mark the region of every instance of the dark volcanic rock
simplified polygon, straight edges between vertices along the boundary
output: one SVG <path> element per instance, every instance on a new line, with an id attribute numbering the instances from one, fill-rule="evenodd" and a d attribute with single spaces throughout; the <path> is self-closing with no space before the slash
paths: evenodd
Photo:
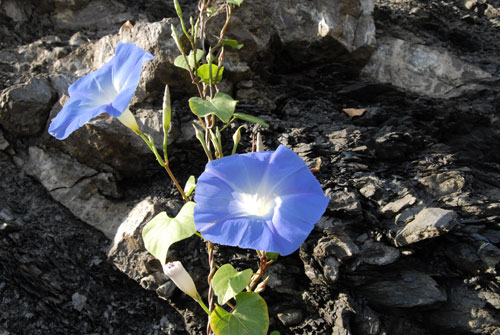
<path id="1" fill-rule="evenodd" d="M 443 302 L 447 300 L 446 292 L 429 276 L 423 273 L 416 271 L 407 271 L 401 273 L 398 279 L 376 282 L 372 283 L 362 287 L 359 289 L 368 300 L 375 305 L 396 308 L 408 308 L 420 306 L 428 306 L 436 303 Z"/>
<path id="2" fill-rule="evenodd" d="M 268 286 L 263 293 L 270 313 L 271 327 L 283 334 L 367 334 L 372 335 L 499 334 L 500 206 L 500 124 L 499 6 L 498 1 L 375 1 L 374 16 L 379 47 L 365 71 L 377 82 L 368 82 L 358 74 L 373 41 L 372 1 L 304 2 L 287 0 L 282 2 L 246 1 L 233 11 L 234 25 L 228 28 L 246 47 L 229 57 L 223 86 L 239 100 L 237 111 L 262 117 L 271 128 L 259 129 L 265 149 L 273 150 L 281 143 L 296 151 L 313 170 L 330 200 L 326 213 L 296 254 L 281 258 L 268 269 Z M 75 79 L 101 66 L 112 54 L 117 41 L 134 42 L 154 53 L 156 59 L 146 66 L 131 108 L 142 127 L 153 134 L 161 127 L 159 111 L 165 82 L 172 86 L 173 120 L 169 148 L 170 165 L 183 185 L 191 173 L 198 177 L 206 162 L 193 134 L 187 100 L 193 94 L 189 77 L 171 64 L 178 53 L 170 37 L 170 23 L 178 24 L 171 1 L 48 1 L 0 2 L 0 88 L 2 92 L 0 124 L 0 334 L 202 334 L 205 320 L 202 310 L 165 278 L 159 262 L 146 252 L 140 235 L 143 225 L 160 210 L 176 215 L 182 199 L 143 143 L 114 119 L 97 117 L 61 144 L 43 131 L 65 101 L 67 88 Z M 204 243 L 196 237 L 172 245 L 169 258 L 183 261 L 202 294 L 206 297 L 208 265 Z M 252 251 L 220 246 L 215 248 L 215 264 L 231 263 L 240 270 L 255 266 L 257 259 Z M 252 131 L 248 126 L 242 137 L 239 152 L 251 151 Z M 197 1 L 182 1 L 186 20 L 194 10 Z M 125 20 L 132 20 L 134 28 L 118 31 Z M 356 117 L 343 112 L 348 109 L 362 111 Z M 229 134 L 223 152 L 231 152 Z M 116 267 L 135 280 L 130 282 Z M 342 55 L 362 57 L 345 60 Z M 88 224 L 106 232 L 106 237 Z M 154 140 L 161 145 L 161 135 Z"/>
<path id="3" fill-rule="evenodd" d="M 2 92 L 0 98 L 0 123 L 6 130 L 16 134 L 28 136 L 38 135 L 43 130 L 52 105 L 56 96 L 47 79 L 43 77 L 30 78 L 26 83 L 11 86 Z"/>

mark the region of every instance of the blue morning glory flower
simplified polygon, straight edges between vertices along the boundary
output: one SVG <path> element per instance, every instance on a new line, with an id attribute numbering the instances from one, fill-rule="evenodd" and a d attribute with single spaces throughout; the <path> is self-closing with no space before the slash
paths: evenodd
<path id="1" fill-rule="evenodd" d="M 105 112 L 114 117 L 120 117 L 127 111 L 122 118 L 125 125 L 134 128 L 135 118 L 131 120 L 131 114 L 127 109 L 137 87 L 143 64 L 152 59 L 152 55 L 131 43 L 118 43 L 114 57 L 97 70 L 81 78 L 71 85 L 68 90 L 70 97 L 62 109 L 52 121 L 48 130 L 51 135 L 61 140 L 66 138 L 72 133 L 94 117 Z"/>
<path id="2" fill-rule="evenodd" d="M 281 144 L 276 151 L 267 151 L 229 156 L 209 162 L 200 177 L 196 186 L 194 217 L 196 227 L 203 237 L 213 243 L 278 253 L 285 256 L 297 250 L 309 234 L 326 209 L 329 199 L 325 197 L 320 184 L 302 159 L 291 150 Z"/>

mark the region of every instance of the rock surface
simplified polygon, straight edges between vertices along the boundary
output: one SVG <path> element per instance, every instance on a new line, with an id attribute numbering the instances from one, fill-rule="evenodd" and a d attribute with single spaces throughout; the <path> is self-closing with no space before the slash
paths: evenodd
<path id="1" fill-rule="evenodd" d="M 286 334 L 365 334 L 370 335 L 499 334 L 500 190 L 500 147 L 498 34 L 500 10 L 496 1 L 373 1 L 304 2 L 287 0 L 278 3 L 258 1 L 235 8 L 230 33 L 246 46 L 239 52 L 229 55 L 224 86 L 239 100 L 238 111 L 262 117 L 271 127 L 260 131 L 265 148 L 272 150 L 282 143 L 297 152 L 313 170 L 330 200 L 326 213 L 297 252 L 269 266 L 265 296 L 270 314 L 271 329 Z M 177 53 L 170 37 L 170 23 L 178 24 L 172 2 L 155 1 L 46 0 L 41 3 L 0 1 L 0 88 L 2 92 L 0 124 L 0 334 L 202 334 L 205 320 L 202 310 L 163 275 L 160 263 L 145 251 L 141 236 L 142 226 L 160 210 L 174 217 L 182 202 L 168 178 L 139 139 L 112 118 L 98 117 L 63 142 L 53 140 L 45 131 L 49 120 L 63 107 L 67 88 L 76 78 L 100 67 L 112 54 L 117 41 L 133 41 L 154 54 L 155 60 L 147 64 L 131 107 L 142 127 L 153 134 L 159 129 L 162 94 L 166 81 L 171 85 L 174 111 L 169 148 L 172 169 L 182 185 L 190 175 L 200 175 L 206 162 L 193 134 L 187 100 L 193 93 L 188 76 L 171 65 Z M 194 237 L 172 245 L 168 259 L 182 261 L 204 297 L 208 264 L 204 242 Z M 251 251 L 219 246 L 215 249 L 216 264 L 231 263 L 239 270 L 255 266 L 257 260 Z M 383 74 L 369 82 L 358 74 L 371 52 L 376 37 L 379 48 L 365 70 Z M 243 133 L 239 152 L 251 151 L 251 129 Z M 187 17 L 194 12 L 196 1 L 181 1 Z M 133 21 L 133 28 L 119 30 L 125 20 Z M 87 24 L 74 18 L 89 17 Z M 29 117 L 12 112 L 18 108 Z M 345 111 L 365 111 L 348 115 Z"/>
<path id="2" fill-rule="evenodd" d="M 377 49 L 363 69 L 362 74 L 375 81 L 383 83 L 388 83 L 415 93 L 423 94 L 433 97 L 452 97 L 460 95 L 469 90 L 480 88 L 479 80 L 490 78 L 490 74 L 477 67 L 462 61 L 456 56 L 452 55 L 445 51 L 441 51 L 424 45 L 414 44 L 401 39 L 387 38 L 378 41 Z"/>
<path id="3" fill-rule="evenodd" d="M 48 81 L 42 77 L 30 79 L 25 83 L 14 85 L 3 91 L 0 96 L 0 124 L 6 130 L 19 135 L 38 135 L 44 128 L 50 110 L 50 106 L 54 103 L 55 94 Z"/>

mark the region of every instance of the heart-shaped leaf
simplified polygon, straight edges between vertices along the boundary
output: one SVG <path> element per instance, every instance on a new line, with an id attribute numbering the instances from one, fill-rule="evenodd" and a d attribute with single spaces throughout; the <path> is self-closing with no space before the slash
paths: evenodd
<path id="1" fill-rule="evenodd" d="M 225 0 L 228 2 L 226 3 L 232 4 L 236 4 L 234 5 L 240 6 L 243 2 L 243 0 Z"/>
<path id="2" fill-rule="evenodd" d="M 168 250 L 173 243 L 180 241 L 189 237 L 196 233 L 196 230 L 193 215 L 195 203 L 193 202 L 186 202 L 175 218 L 169 218 L 165 211 L 160 213 L 147 223 L 142 232 L 142 235 L 145 247 L 150 253 L 161 261 L 162 265 L 164 265 L 166 261 Z"/>
<path id="3" fill-rule="evenodd" d="M 210 315 L 210 326 L 216 335 L 265 335 L 268 329 L 269 321 L 267 306 L 263 298 L 258 294 L 254 292 L 242 292 L 236 296 L 236 308 L 231 314 L 218 305 Z"/>
<path id="4" fill-rule="evenodd" d="M 225 45 L 237 50 L 239 50 L 245 45 L 237 43 L 237 40 L 223 39 L 221 41 L 223 45 Z"/>
<path id="5" fill-rule="evenodd" d="M 183 55 L 180 55 L 175 58 L 174 63 L 175 66 L 182 68 L 188 71 L 190 70 L 188 69 L 194 69 L 195 63 L 198 62 L 201 60 L 205 53 L 203 50 L 197 49 L 196 52 L 196 62 L 195 61 L 195 56 L 193 51 L 192 49 L 187 57 L 189 64 L 189 68 L 188 66 L 185 59 Z"/>
<path id="6" fill-rule="evenodd" d="M 195 176 L 191 175 L 188 179 L 186 183 L 183 192 L 184 190 L 185 195 L 189 197 L 194 190 L 196 186 L 196 183 Z"/>
<path id="7" fill-rule="evenodd" d="M 204 64 L 200 66 L 196 72 L 196 75 L 200 78 L 202 82 L 208 83 L 210 82 L 210 78 L 212 78 L 212 84 L 216 84 L 220 82 L 222 79 L 223 72 L 225 67 L 221 67 L 219 71 L 219 69 L 217 65 L 213 64 L 211 66 L 211 75 L 210 72 L 210 68 L 208 64 Z M 214 80 L 216 75 L 218 70 L 218 75 L 216 80 Z"/>
<path id="8" fill-rule="evenodd" d="M 215 95 L 213 99 L 204 100 L 198 97 L 194 97 L 189 99 L 189 105 L 192 112 L 196 115 L 200 117 L 204 117 L 210 115 L 215 115 L 221 120 L 226 123 L 229 122 L 234 113 L 235 108 L 238 101 L 234 100 L 231 96 L 220 92 Z"/>
<path id="9" fill-rule="evenodd" d="M 239 293 L 243 291 L 250 282 L 253 273 L 252 269 L 247 269 L 239 273 L 232 265 L 228 264 L 223 264 L 217 271 L 214 276 L 212 280 L 213 289 L 218 298 L 218 303 L 223 306 L 227 301 L 234 297 Z"/>
<path id="10" fill-rule="evenodd" d="M 233 116 L 239 119 L 255 123 L 259 124 L 265 127 L 265 128 L 269 128 L 269 124 L 266 123 L 266 122 L 259 118 L 248 114 L 242 113 L 234 113 Z"/>

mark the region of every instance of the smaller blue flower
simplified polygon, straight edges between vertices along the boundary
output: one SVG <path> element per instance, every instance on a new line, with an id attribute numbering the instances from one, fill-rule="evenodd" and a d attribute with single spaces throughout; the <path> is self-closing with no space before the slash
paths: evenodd
<path id="1" fill-rule="evenodd" d="M 291 150 L 281 144 L 276 151 L 268 151 L 237 155 L 233 155 L 209 162 L 200 177 L 196 186 L 194 217 L 196 227 L 203 237 L 212 242 L 219 244 L 272 252 L 288 255 L 297 250 L 311 232 L 316 222 L 320 219 L 327 207 L 329 200 L 324 194 L 320 184 L 302 159 Z"/>
<path id="2" fill-rule="evenodd" d="M 60 140 L 64 139 L 91 119 L 105 112 L 114 117 L 120 117 L 128 107 L 137 87 L 143 64 L 152 59 L 152 55 L 131 43 L 118 43 L 114 57 L 97 70 L 81 78 L 71 85 L 68 90 L 70 97 L 62 109 L 52 121 L 48 130 L 50 134 Z M 127 115 L 126 121 L 131 116 Z"/>

